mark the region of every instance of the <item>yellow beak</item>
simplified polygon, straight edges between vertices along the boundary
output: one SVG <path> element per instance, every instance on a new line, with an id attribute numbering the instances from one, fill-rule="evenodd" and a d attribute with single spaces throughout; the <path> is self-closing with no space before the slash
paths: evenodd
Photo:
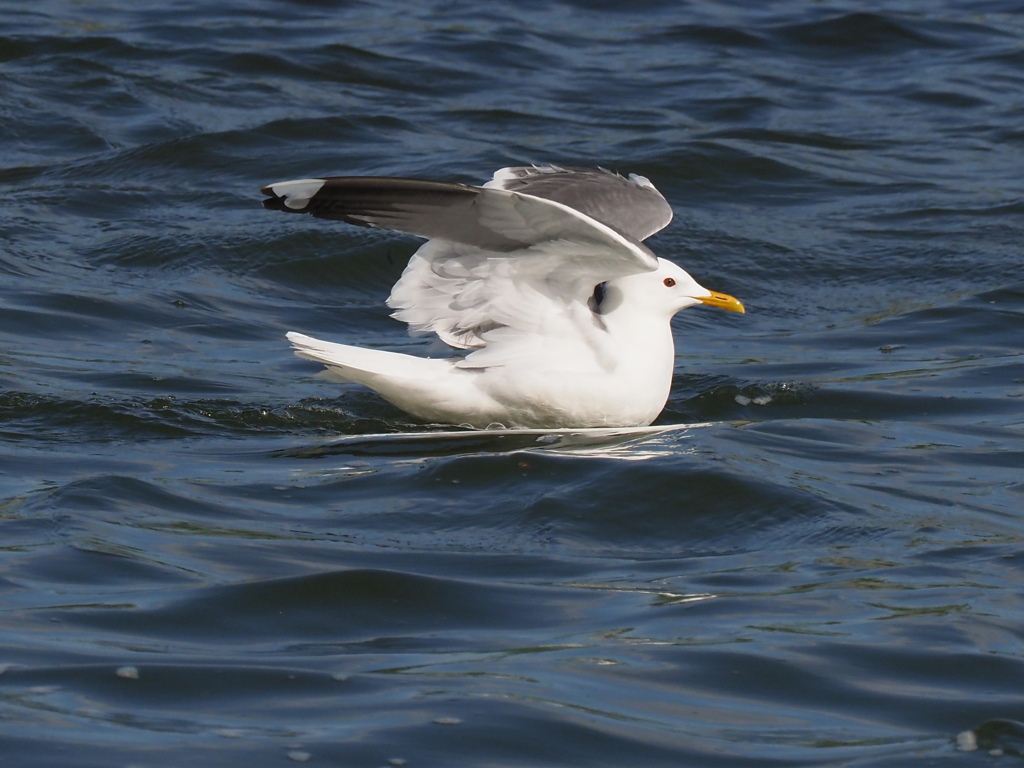
<path id="1" fill-rule="evenodd" d="M 706 305 L 740 313 L 746 313 L 743 304 L 737 299 L 727 294 L 712 291 L 710 296 L 706 297 L 697 297 L 700 302 Z"/>

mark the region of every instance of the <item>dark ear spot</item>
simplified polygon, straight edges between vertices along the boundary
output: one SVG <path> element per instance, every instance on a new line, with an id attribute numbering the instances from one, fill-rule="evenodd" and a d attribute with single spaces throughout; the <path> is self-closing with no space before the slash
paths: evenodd
<path id="1" fill-rule="evenodd" d="M 665 286 L 670 288 L 676 286 L 676 280 L 671 277 L 667 277 L 662 281 Z"/>

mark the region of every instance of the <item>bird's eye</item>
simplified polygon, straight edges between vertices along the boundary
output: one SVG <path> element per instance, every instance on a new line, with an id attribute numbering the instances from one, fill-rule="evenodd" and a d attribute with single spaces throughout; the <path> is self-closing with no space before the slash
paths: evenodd
<path id="1" fill-rule="evenodd" d="M 670 288 L 676 285 L 676 280 L 671 277 L 667 277 L 662 281 L 665 286 Z"/>

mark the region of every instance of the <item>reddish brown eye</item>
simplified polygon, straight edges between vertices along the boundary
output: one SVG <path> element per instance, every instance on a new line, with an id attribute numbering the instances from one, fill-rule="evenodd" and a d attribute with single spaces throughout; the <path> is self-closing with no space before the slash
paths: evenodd
<path id="1" fill-rule="evenodd" d="M 671 277 L 667 277 L 662 281 L 665 286 L 670 288 L 676 285 L 675 279 Z"/>

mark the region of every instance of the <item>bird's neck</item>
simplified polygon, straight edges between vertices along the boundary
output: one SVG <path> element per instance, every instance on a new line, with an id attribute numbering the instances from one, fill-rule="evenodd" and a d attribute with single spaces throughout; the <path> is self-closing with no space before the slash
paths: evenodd
<path id="1" fill-rule="evenodd" d="M 666 390 L 670 387 L 675 363 L 675 349 L 670 322 L 671 318 L 651 311 L 649 307 L 631 305 L 627 300 L 600 316 L 612 344 L 618 352 L 618 360 L 623 367 L 637 376 L 639 380 L 648 383 L 657 381 L 663 384 Z"/>

